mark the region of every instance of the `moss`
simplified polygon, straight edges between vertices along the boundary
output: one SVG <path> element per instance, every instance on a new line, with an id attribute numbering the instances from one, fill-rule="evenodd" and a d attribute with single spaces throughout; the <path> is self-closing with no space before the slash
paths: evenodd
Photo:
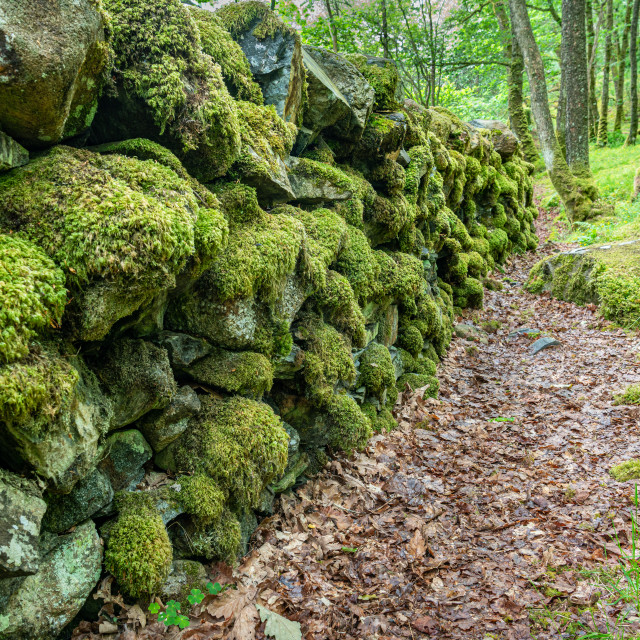
<path id="1" fill-rule="evenodd" d="M 395 371 L 388 348 L 381 344 L 372 341 L 367 347 L 361 355 L 360 360 L 359 375 L 358 382 L 366 388 L 367 392 L 382 401 L 384 395 L 387 390 L 392 388 L 395 389 Z"/>
<path id="2" fill-rule="evenodd" d="M 640 384 L 631 385 L 622 393 L 614 395 L 614 405 L 640 405 Z"/>
<path id="3" fill-rule="evenodd" d="M 424 354 L 419 354 L 419 356 L 415 358 L 414 365 L 413 369 L 409 370 L 412 372 L 433 377 L 435 377 L 437 369 L 436 364 L 437 358 L 434 362 L 433 354 L 428 354 L 432 357 L 420 357 Z"/>
<path id="4" fill-rule="evenodd" d="M 369 215 L 365 217 L 365 224 L 369 222 L 384 228 L 384 232 L 381 236 L 381 240 L 386 240 L 394 237 L 407 225 L 414 224 L 416 216 L 416 211 L 415 207 L 410 205 L 403 194 L 397 194 L 389 197 L 377 196 L 372 206 L 368 211 Z"/>
<path id="5" fill-rule="evenodd" d="M 374 433 L 386 433 L 391 431 L 396 428 L 397 422 L 392 413 L 388 408 L 382 407 L 380 411 L 371 403 L 364 403 L 361 407 L 361 411 L 370 419 Z"/>
<path id="6" fill-rule="evenodd" d="M 375 96 L 374 109 L 377 111 L 395 110 L 399 108 L 399 104 L 396 98 L 399 82 L 399 75 L 395 63 L 391 60 L 376 58 L 370 63 L 371 59 L 364 54 L 348 54 L 345 56 L 364 76 L 375 91 Z"/>
<path id="7" fill-rule="evenodd" d="M 365 234 L 354 227 L 348 226 L 348 240 L 345 248 L 341 251 L 336 264 L 336 270 L 347 278 L 356 296 L 361 303 L 373 297 L 378 290 L 377 280 L 379 273 L 379 266 L 373 251 Z"/>
<path id="8" fill-rule="evenodd" d="M 640 460 L 632 459 L 615 466 L 611 468 L 610 472 L 613 478 L 619 482 L 623 482 L 634 479 L 640 479 Z"/>
<path id="9" fill-rule="evenodd" d="M 407 326 L 402 328 L 398 337 L 398 346 L 399 346 L 407 351 L 415 357 L 421 352 L 424 345 L 423 337 L 418 328 L 412 325 Z"/>
<path id="10" fill-rule="evenodd" d="M 381 190 L 390 196 L 397 195 L 405 189 L 406 179 L 405 169 L 400 164 L 389 158 L 385 158 L 372 169 L 369 174 L 369 178 L 373 186 L 379 191 Z"/>
<path id="11" fill-rule="evenodd" d="M 0 214 L 0 226 L 19 233 L 41 247 L 66 274 L 68 288 L 75 294 L 84 284 L 99 279 L 108 279 L 110 286 L 146 292 L 175 286 L 175 276 L 189 264 L 199 271 L 208 266 L 227 242 L 227 225 L 214 197 L 203 205 L 188 183 L 167 168 L 153 161 L 143 161 L 118 155 L 102 156 L 87 151 L 58 146 L 24 166 L 0 177 L 0 189 L 3 194 L 3 210 Z M 109 326 L 99 328 L 100 335 L 92 335 L 90 339 L 101 339 Z M 115 309 L 115 320 L 121 317 Z"/>
<path id="12" fill-rule="evenodd" d="M 242 49 L 233 39 L 228 31 L 224 28 L 220 17 L 207 10 L 190 7 L 191 12 L 199 31 L 202 48 L 205 53 L 211 56 L 216 63 L 220 65 L 225 82 L 231 95 L 240 100 L 245 100 L 259 105 L 263 105 L 263 96 L 260 87 L 253 79 L 249 63 Z"/>
<path id="13" fill-rule="evenodd" d="M 486 262 L 480 254 L 474 251 L 473 251 L 468 254 L 468 271 L 469 275 L 477 279 L 484 277 L 487 273 L 488 270 Z"/>
<path id="14" fill-rule="evenodd" d="M 222 515 L 226 496 L 213 479 L 203 474 L 196 474 L 192 476 L 180 476 L 175 480 L 180 485 L 179 500 L 181 505 L 186 513 L 192 515 L 198 528 L 202 529 L 220 520 Z"/>
<path id="15" fill-rule="evenodd" d="M 189 430 L 162 452 L 164 460 L 175 466 L 175 471 L 205 474 L 214 480 L 223 491 L 228 492 L 233 503 L 243 508 L 257 507 L 261 493 L 265 486 L 282 474 L 287 461 L 288 437 L 280 420 L 267 405 L 239 396 L 233 396 L 227 399 L 203 398 L 201 411 L 191 424 Z"/>
<path id="16" fill-rule="evenodd" d="M 202 557 L 208 560 L 220 560 L 229 564 L 234 564 L 241 552 L 242 546 L 242 532 L 240 523 L 235 515 L 229 509 L 224 509 L 219 521 L 214 524 L 197 531 L 191 536 L 190 543 L 194 555 Z"/>
<path id="17" fill-rule="evenodd" d="M 484 294 L 484 290 L 481 282 L 472 277 L 467 277 L 461 285 L 453 287 L 454 298 L 453 300 L 455 305 L 464 308 L 470 307 L 473 308 L 482 308 Z"/>
<path id="18" fill-rule="evenodd" d="M 398 379 L 397 383 L 399 390 L 404 390 L 407 384 L 413 390 L 426 387 L 424 394 L 427 397 L 437 397 L 439 389 L 439 382 L 436 377 L 424 374 L 414 373 L 407 373 L 409 374 L 404 374 Z"/>
<path id="19" fill-rule="evenodd" d="M 264 216 L 263 212 L 259 205 L 255 189 L 247 185 L 237 182 L 227 182 L 211 186 L 212 190 L 218 198 L 227 217 L 231 223 L 237 225 L 255 222 Z"/>
<path id="20" fill-rule="evenodd" d="M 487 239 L 489 243 L 491 254 L 495 260 L 496 263 L 500 264 L 506 260 L 508 248 L 508 237 L 505 231 L 501 229 L 493 229 L 488 234 Z"/>
<path id="21" fill-rule="evenodd" d="M 433 158 L 430 147 L 426 145 L 415 146 L 409 150 L 409 154 L 411 161 L 405 172 L 405 193 L 408 200 L 416 204 L 418 198 L 421 185 L 425 176 L 429 174 L 430 170 L 433 165 Z"/>
<path id="22" fill-rule="evenodd" d="M 199 32 L 191 13 L 179 0 L 105 0 L 104 5 L 110 17 L 113 33 L 111 44 L 114 54 L 114 76 L 118 85 L 145 104 L 158 130 L 160 141 L 166 141 L 179 156 L 183 157 L 188 169 L 197 178 L 205 182 L 228 171 L 240 148 L 239 121 L 235 104 L 224 83 L 220 67 L 202 52 Z"/>
<path id="23" fill-rule="evenodd" d="M 152 595 L 158 591 L 168 576 L 173 557 L 171 544 L 161 516 L 148 502 L 139 499 L 134 506 L 122 509 L 115 524 L 111 529 L 105 553 L 105 567 L 116 579 L 122 591 L 129 596 L 136 598 Z"/>
<path id="24" fill-rule="evenodd" d="M 325 406 L 326 415 L 329 428 L 329 443 L 331 447 L 345 452 L 349 455 L 354 449 L 359 450 L 363 449 L 372 433 L 371 420 L 365 415 L 352 397 L 346 394 L 337 394 L 331 396 Z"/>
<path id="25" fill-rule="evenodd" d="M 336 329 L 324 323 L 316 316 L 309 316 L 298 326 L 297 333 L 306 344 L 303 374 L 307 388 L 306 391 L 309 398 L 320 406 L 324 403 L 339 381 L 353 382 L 356 376 L 356 372 L 349 343 Z"/>
<path id="26" fill-rule="evenodd" d="M 265 355 L 248 351 L 234 352 L 218 348 L 205 357 L 197 361 L 188 368 L 188 374 L 198 382 L 222 389 L 230 393 L 236 393 L 258 399 L 264 394 L 269 392 L 273 383 L 273 366 L 270 361 Z"/>
<path id="27" fill-rule="evenodd" d="M 394 252 L 390 254 L 394 261 L 395 267 L 391 282 L 385 285 L 385 291 L 399 302 L 403 308 L 414 313 L 417 311 L 415 300 L 422 287 L 424 280 L 424 268 L 422 262 L 413 256 L 405 253 L 398 252 Z"/>
<path id="28" fill-rule="evenodd" d="M 50 328 L 59 326 L 65 307 L 67 297 L 64 274 L 43 251 L 26 240 L 14 236 L 0 234 L 0 362 L 10 362 L 27 356 L 29 349 L 28 343 L 30 339 Z"/>
<path id="29" fill-rule="evenodd" d="M 458 285 L 464 282 L 468 274 L 469 258 L 469 254 L 463 253 L 455 253 L 449 261 L 448 263 L 447 278 L 453 285 Z"/>
<path id="30" fill-rule="evenodd" d="M 60 357 L 50 345 L 44 347 L 33 343 L 27 356 L 17 361 L 0 366 L 0 421 L 6 428 L 26 431 L 31 438 L 38 438 L 43 436 L 47 429 L 71 404 L 75 387 L 79 379 L 79 375 L 76 369 L 70 365 L 67 359 Z"/>
<path id="31" fill-rule="evenodd" d="M 225 29 L 230 32 L 232 36 L 237 37 L 243 34 L 253 25 L 252 34 L 259 40 L 274 36 L 279 32 L 297 35 L 295 30 L 280 20 L 275 13 L 271 11 L 265 3 L 254 0 L 230 4 L 219 9 L 216 13 Z"/>
<path id="32" fill-rule="evenodd" d="M 326 315 L 328 321 L 346 334 L 356 346 L 364 346 L 366 342 L 365 320 L 349 281 L 342 275 L 332 270 L 327 270 L 325 284 L 317 292 L 315 298 L 321 308 Z"/>

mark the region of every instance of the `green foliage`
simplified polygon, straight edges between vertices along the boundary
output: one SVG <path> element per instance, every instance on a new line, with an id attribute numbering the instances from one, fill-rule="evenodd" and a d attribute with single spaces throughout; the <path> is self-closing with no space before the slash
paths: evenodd
<path id="1" fill-rule="evenodd" d="M 622 393 L 614 395 L 614 404 L 619 405 L 640 405 L 640 384 L 636 384 L 635 385 L 631 385 Z"/>
<path id="2" fill-rule="evenodd" d="M 197 473 L 192 476 L 181 476 L 177 478 L 177 482 L 181 487 L 179 500 L 186 513 L 192 515 L 197 525 L 203 527 L 220 520 L 226 498 L 224 493 L 212 478 L 201 473 Z"/>
<path id="3" fill-rule="evenodd" d="M 624 482 L 633 479 L 640 479 L 640 460 L 634 459 L 633 460 L 629 460 L 619 464 L 611 468 L 610 472 L 613 478 L 619 482 Z"/>
<path id="4" fill-rule="evenodd" d="M 395 371 L 389 351 L 384 345 L 372 341 L 360 356 L 359 381 L 367 390 L 371 394 L 381 400 L 385 392 L 389 389 L 395 390 Z"/>

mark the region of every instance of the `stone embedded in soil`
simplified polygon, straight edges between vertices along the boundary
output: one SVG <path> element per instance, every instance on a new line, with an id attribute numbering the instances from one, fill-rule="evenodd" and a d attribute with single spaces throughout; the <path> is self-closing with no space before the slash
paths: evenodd
<path id="1" fill-rule="evenodd" d="M 551 337 L 543 337 L 533 342 L 531 349 L 532 354 L 534 355 L 541 351 L 545 349 L 554 346 L 558 346 L 562 343 Z"/>

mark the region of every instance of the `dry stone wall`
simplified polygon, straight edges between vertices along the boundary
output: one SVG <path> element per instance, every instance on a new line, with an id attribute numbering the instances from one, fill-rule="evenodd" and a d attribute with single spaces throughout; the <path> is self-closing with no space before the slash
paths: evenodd
<path id="1" fill-rule="evenodd" d="M 535 248 L 532 166 L 524 161 L 516 137 L 498 122 L 466 124 L 442 107 L 429 109 L 404 99 L 394 62 L 361 54 L 344 56 L 301 44 L 298 34 L 259 2 L 236 2 L 214 13 L 169 0 L 78 0 L 85 12 L 67 25 L 64 5 L 47 19 L 57 27 L 57 61 L 76 60 L 72 77 L 37 78 L 37 95 L 66 91 L 65 105 L 83 102 L 72 114 L 55 100 L 24 99 L 19 119 L 6 97 L 28 82 L 19 51 L 33 51 L 39 34 L 24 35 L 31 3 L 17 2 L 9 23 L 0 23 L 0 42 L 10 42 L 8 82 L 0 83 L 0 382 L 0 638 L 55 637 L 78 613 L 103 572 L 112 572 L 124 597 L 141 598 L 203 578 L 195 560 L 234 560 L 245 548 L 258 518 L 272 511 L 275 497 L 316 472 L 332 453 L 362 448 L 373 433 L 394 428 L 393 404 L 406 385 L 437 395 L 436 363 L 447 353 L 455 307 L 481 307 L 488 272 L 514 252 Z M 38 135 L 33 122 L 48 123 Z"/>

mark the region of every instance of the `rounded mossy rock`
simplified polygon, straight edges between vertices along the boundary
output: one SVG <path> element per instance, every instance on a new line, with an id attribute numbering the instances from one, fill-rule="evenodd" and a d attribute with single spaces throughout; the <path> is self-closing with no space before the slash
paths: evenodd
<path id="1" fill-rule="evenodd" d="M 372 426 L 370 418 L 364 413 L 354 399 L 346 394 L 334 394 L 327 400 L 325 408 L 329 429 L 329 445 L 335 449 L 350 454 L 355 450 L 362 450 L 372 434 Z"/>
<path id="2" fill-rule="evenodd" d="M 242 508 L 253 508 L 259 504 L 260 495 L 264 487 L 281 475 L 286 467 L 289 437 L 283 427 L 281 420 L 268 405 L 239 396 L 233 396 L 225 399 L 203 398 L 201 411 L 184 434 L 156 456 L 156 463 L 173 471 L 204 474 L 215 480 L 220 488 L 228 494 L 232 503 Z"/>
<path id="3" fill-rule="evenodd" d="M 151 160 L 145 161 L 118 155 L 102 156 L 88 151 L 59 146 L 22 167 L 0 176 L 0 190 L 3 206 L 0 216 L 0 229 L 19 234 L 40 247 L 65 273 L 67 287 L 75 300 L 68 310 L 75 337 L 85 340 L 101 340 L 116 322 L 150 303 L 156 295 L 175 286 L 176 276 L 186 269 L 193 277 L 206 268 L 221 251 L 227 241 L 227 224 L 212 193 L 205 202 L 196 195 L 188 182 L 178 176 L 170 169 Z"/>
<path id="4" fill-rule="evenodd" d="M 104 0 L 104 6 L 109 16 L 113 36 L 110 43 L 114 60 L 111 84 L 102 96 L 92 129 L 91 142 L 100 143 L 138 137 L 145 137 L 162 143 L 174 152 L 193 176 L 204 182 L 225 174 L 240 152 L 239 121 L 235 102 L 227 90 L 220 67 L 203 51 L 198 27 L 190 10 L 178 0 Z"/>
<path id="5" fill-rule="evenodd" d="M 149 596 L 159 591 L 169 574 L 173 558 L 173 550 L 160 513 L 156 510 L 150 497 L 141 493 L 119 494 L 116 499 L 120 513 L 110 532 L 105 553 L 105 568 L 115 577 L 120 588 L 126 594 L 135 598 Z"/>
<path id="6" fill-rule="evenodd" d="M 400 79 L 397 67 L 393 60 L 360 54 L 346 54 L 346 59 L 354 65 L 366 79 L 375 91 L 374 109 L 378 111 L 395 110 L 399 107 L 399 87 Z"/>
<path id="7" fill-rule="evenodd" d="M 367 392 L 381 401 L 386 392 L 391 389 L 395 390 L 395 369 L 388 348 L 381 344 L 375 342 L 371 342 L 359 357 L 360 361 L 358 381 L 359 385 L 365 386 Z"/>
<path id="8" fill-rule="evenodd" d="M 213 478 L 201 473 L 197 473 L 191 476 L 179 476 L 176 481 L 181 487 L 179 494 L 179 502 L 186 513 L 191 515 L 198 528 L 203 528 L 219 521 L 222 517 L 226 496 Z"/>
<path id="9" fill-rule="evenodd" d="M 14 235 L 0 234 L 0 362 L 9 363 L 26 356 L 29 351 L 29 340 L 51 328 L 59 325 L 65 308 L 67 297 L 64 274 L 42 250 L 30 242 Z"/>

